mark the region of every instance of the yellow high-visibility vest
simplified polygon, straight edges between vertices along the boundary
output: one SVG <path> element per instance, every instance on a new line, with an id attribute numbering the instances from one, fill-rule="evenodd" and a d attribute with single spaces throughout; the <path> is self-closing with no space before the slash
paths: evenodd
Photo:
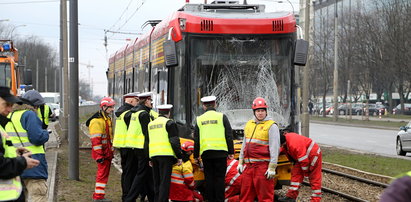
<path id="1" fill-rule="evenodd" d="M 113 141 L 113 147 L 120 148 L 124 148 L 126 144 L 125 145 L 127 133 L 127 126 L 124 120 L 124 118 L 127 112 L 129 112 L 129 110 L 128 110 L 124 112 L 116 119 L 116 120 L 114 136 Z"/>
<path id="2" fill-rule="evenodd" d="M 159 115 L 156 111 L 152 110 L 150 110 L 149 115 L 150 113 L 150 117 L 152 117 L 152 120 L 156 119 L 160 116 Z"/>
<path id="3" fill-rule="evenodd" d="M 40 119 L 43 122 L 47 125 L 49 125 L 49 119 L 50 107 L 48 105 L 44 105 L 44 114 L 43 116 L 42 116 L 40 107 L 38 107 L 37 111 L 37 115 Z M 44 115 L 44 119 L 43 118 Z"/>
<path id="4" fill-rule="evenodd" d="M 197 125 L 199 129 L 200 143 L 200 156 L 204 151 L 211 150 L 219 150 L 228 151 L 225 135 L 225 130 L 223 122 L 223 114 L 212 110 L 209 110 L 202 115 L 197 118 Z"/>
<path id="5" fill-rule="evenodd" d="M 167 123 L 170 119 L 163 117 L 159 117 L 153 121 L 148 124 L 149 142 L 149 154 L 150 158 L 154 156 L 172 156 L 176 157 L 176 156 L 169 141 L 168 134 L 168 133 L 166 129 L 166 125 Z"/>
<path id="6" fill-rule="evenodd" d="M 18 176 L 11 179 L 0 179 L 0 201 L 9 201 L 18 199 L 20 197 L 22 190 L 22 186 L 21 181 L 19 176 Z M 6 132 L 3 128 L 4 127 L 0 126 L 0 130 L 2 141 L 3 148 L 5 149 L 4 156 L 4 158 L 14 158 L 17 156 L 16 153 L 16 149 L 14 146 L 10 146 L 6 144 L 6 141 L 11 141 Z"/>
<path id="7" fill-rule="evenodd" d="M 142 110 L 139 111 L 134 113 L 132 113 L 129 126 L 125 140 L 125 147 L 135 148 L 142 149 L 144 148 L 144 144 L 145 138 L 142 129 L 141 124 L 139 121 L 139 115 L 144 111 Z"/>
<path id="8" fill-rule="evenodd" d="M 5 129 L 13 143 L 14 146 L 18 148 L 18 147 L 22 147 L 26 148 L 32 152 L 32 154 L 43 154 L 45 153 L 43 145 L 33 145 L 29 140 L 27 131 L 22 127 L 21 121 L 20 121 L 24 112 L 29 111 L 27 110 L 19 110 L 21 111 L 16 111 L 9 114 L 8 117 L 11 121 L 12 122 L 8 122 Z"/>

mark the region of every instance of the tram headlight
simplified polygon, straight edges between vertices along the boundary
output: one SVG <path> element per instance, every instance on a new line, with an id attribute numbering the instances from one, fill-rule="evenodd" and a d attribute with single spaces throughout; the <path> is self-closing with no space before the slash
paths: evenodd
<path id="1" fill-rule="evenodd" d="M 179 22 L 181 30 L 185 30 L 186 26 L 186 19 L 182 18 L 179 18 Z"/>

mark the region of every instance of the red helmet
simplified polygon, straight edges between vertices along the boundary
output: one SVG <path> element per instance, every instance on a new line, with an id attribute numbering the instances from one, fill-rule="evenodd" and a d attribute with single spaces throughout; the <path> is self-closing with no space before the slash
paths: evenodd
<path id="1" fill-rule="evenodd" d="M 194 151 L 194 143 L 191 141 L 186 141 L 181 145 L 181 149 L 187 152 L 190 151 Z"/>
<path id="2" fill-rule="evenodd" d="M 253 110 L 260 109 L 264 108 L 265 109 L 269 108 L 268 107 L 264 98 L 258 97 L 253 101 L 252 108 Z"/>
<path id="3" fill-rule="evenodd" d="M 116 104 L 114 100 L 110 97 L 105 97 L 101 100 L 100 105 L 100 107 L 107 106 L 114 106 Z"/>

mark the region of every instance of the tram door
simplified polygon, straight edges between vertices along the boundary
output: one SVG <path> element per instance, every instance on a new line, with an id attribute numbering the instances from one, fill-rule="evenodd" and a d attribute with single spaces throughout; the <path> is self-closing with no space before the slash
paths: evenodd
<path id="1" fill-rule="evenodd" d="M 153 99 L 154 105 L 154 107 L 155 109 L 158 105 L 167 104 L 167 96 L 168 88 L 167 90 L 168 78 L 168 70 L 165 68 L 159 68 L 154 72 L 153 79 L 152 87 L 152 91 L 154 94 L 154 101 Z"/>

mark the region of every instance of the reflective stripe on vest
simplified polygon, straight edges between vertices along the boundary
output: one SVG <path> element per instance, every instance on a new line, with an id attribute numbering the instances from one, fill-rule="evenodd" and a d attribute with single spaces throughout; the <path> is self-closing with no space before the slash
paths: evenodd
<path id="1" fill-rule="evenodd" d="M 245 163 L 249 163 L 266 161 L 270 161 L 269 140 L 269 131 L 271 126 L 276 123 L 272 120 L 261 121 L 257 124 L 253 119 L 247 122 L 244 130 L 245 136 L 246 145 L 244 149 L 244 159 Z"/>
<path id="2" fill-rule="evenodd" d="M 6 180 L 0 179 L 0 201 L 5 201 L 14 200 L 18 199 L 22 191 L 22 185 L 20 179 L 21 178 L 17 176 L 17 177 L 10 179 Z M 7 140 L 11 141 L 6 132 L 3 128 L 4 127 L 0 126 L 0 130 L 2 141 L 3 148 L 5 149 L 4 156 L 6 158 L 14 158 L 17 156 L 16 153 L 16 148 L 13 146 L 8 146 L 6 143 Z"/>
<path id="3" fill-rule="evenodd" d="M 127 126 L 124 120 L 124 117 L 129 110 L 128 110 L 124 112 L 118 117 L 117 116 L 115 127 L 115 131 L 113 141 L 113 147 L 120 148 L 124 148 L 125 146 L 126 137 L 127 133 Z"/>
<path id="4" fill-rule="evenodd" d="M 149 142 L 149 155 L 150 157 L 157 156 L 175 156 L 174 152 L 168 138 L 168 133 L 166 129 L 166 123 L 171 119 L 168 119 L 164 117 L 159 117 L 153 121 L 148 124 Z"/>
<path id="5" fill-rule="evenodd" d="M 38 106 L 37 113 L 37 114 L 40 120 L 47 125 L 49 125 L 49 115 L 50 107 L 48 105 L 44 105 L 44 120 L 43 120 L 41 112 L 41 108 L 39 107 Z"/>
<path id="6" fill-rule="evenodd" d="M 219 150 L 228 151 L 225 135 L 225 130 L 223 122 L 223 114 L 212 110 L 209 110 L 202 115 L 197 118 L 197 125 L 199 129 L 200 143 L 200 156 L 204 151 L 211 150 Z"/>
<path id="7" fill-rule="evenodd" d="M 144 148 L 144 142 L 145 138 L 142 129 L 141 124 L 139 121 L 139 115 L 144 111 L 142 110 L 139 111 L 134 113 L 132 113 L 129 126 L 125 140 L 125 147 L 128 147 L 142 149 Z"/>
<path id="8" fill-rule="evenodd" d="M 27 110 L 19 110 L 21 111 L 16 111 L 10 114 L 9 114 L 8 118 L 12 117 L 11 118 L 11 122 L 8 122 L 5 129 L 13 143 L 14 147 L 22 147 L 26 148 L 32 152 L 32 154 L 43 154 L 45 153 L 44 148 L 42 145 L 38 146 L 32 144 L 29 140 L 27 131 L 22 127 L 21 120 L 22 116 L 24 112 L 29 111 Z"/>

